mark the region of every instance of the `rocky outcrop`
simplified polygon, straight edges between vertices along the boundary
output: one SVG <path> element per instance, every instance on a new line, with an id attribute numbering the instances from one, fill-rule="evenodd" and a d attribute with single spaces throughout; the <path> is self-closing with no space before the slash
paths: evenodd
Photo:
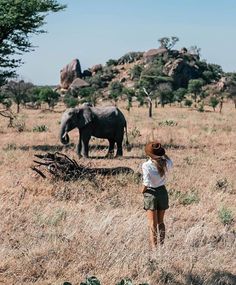
<path id="1" fill-rule="evenodd" d="M 125 64 L 132 63 L 142 58 L 143 56 L 143 52 L 130 52 L 128 53 L 127 53 L 118 59 L 117 62 L 118 65 L 123 65 Z"/>
<path id="2" fill-rule="evenodd" d="M 75 78 L 77 79 L 74 79 L 72 83 L 70 85 L 69 89 L 77 89 L 90 86 L 86 81 L 80 78 Z"/>
<path id="3" fill-rule="evenodd" d="M 98 64 L 94 65 L 91 69 L 92 75 L 96 74 L 98 71 L 102 71 L 103 67 L 102 68 L 102 64 Z"/>
<path id="4" fill-rule="evenodd" d="M 167 53 L 167 49 L 165 48 L 159 48 L 157 49 L 151 49 L 144 53 L 143 55 L 144 61 L 145 63 L 152 62 L 156 57 Z"/>
<path id="5" fill-rule="evenodd" d="M 60 85 L 62 89 L 68 89 L 73 81 L 77 78 L 81 78 L 81 76 L 82 76 L 80 63 L 78 59 L 74 59 L 60 71 Z"/>
<path id="6" fill-rule="evenodd" d="M 177 88 L 182 87 L 186 88 L 188 84 L 189 80 L 198 78 L 199 77 L 199 73 L 198 66 L 196 65 L 192 65 L 188 62 L 183 59 L 183 58 L 179 58 L 175 60 L 171 60 L 166 63 L 163 69 L 164 74 L 168 75 L 166 76 L 172 77 Z"/>

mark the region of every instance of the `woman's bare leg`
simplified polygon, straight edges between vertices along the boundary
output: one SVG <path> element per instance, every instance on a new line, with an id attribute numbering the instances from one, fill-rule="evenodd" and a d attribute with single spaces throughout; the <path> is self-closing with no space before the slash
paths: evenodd
<path id="1" fill-rule="evenodd" d="M 160 240 L 160 244 L 162 245 L 164 244 L 165 236 L 165 229 L 164 218 L 165 210 L 158 210 L 157 213 L 157 220 L 159 232 Z"/>
<path id="2" fill-rule="evenodd" d="M 149 227 L 150 241 L 152 249 L 155 249 L 157 245 L 157 211 L 151 210 L 147 210 L 148 225 Z"/>

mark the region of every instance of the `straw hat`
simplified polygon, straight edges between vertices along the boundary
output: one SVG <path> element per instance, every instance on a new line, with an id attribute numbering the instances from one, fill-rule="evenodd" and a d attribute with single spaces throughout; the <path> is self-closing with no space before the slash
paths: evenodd
<path id="1" fill-rule="evenodd" d="M 146 144 L 145 149 L 146 154 L 150 157 L 154 159 L 156 159 L 164 155 L 165 153 L 165 149 L 164 149 L 159 141 L 152 141 L 154 142 L 150 142 Z"/>

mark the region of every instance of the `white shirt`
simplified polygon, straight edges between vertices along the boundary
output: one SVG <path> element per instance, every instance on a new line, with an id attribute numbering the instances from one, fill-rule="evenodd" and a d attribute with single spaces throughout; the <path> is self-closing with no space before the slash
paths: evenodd
<path id="1" fill-rule="evenodd" d="M 166 180 L 166 176 L 165 175 L 161 177 L 158 171 L 155 163 L 150 159 L 149 160 L 145 162 L 142 164 L 143 180 L 143 185 L 148 187 L 152 187 L 155 188 L 160 186 L 165 185 Z M 172 160 L 168 159 L 166 164 L 168 172 L 173 166 L 173 164 Z"/>

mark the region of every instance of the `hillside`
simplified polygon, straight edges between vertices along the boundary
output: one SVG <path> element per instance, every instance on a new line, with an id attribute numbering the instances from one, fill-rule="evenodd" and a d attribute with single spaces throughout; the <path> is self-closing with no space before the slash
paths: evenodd
<path id="1" fill-rule="evenodd" d="M 157 101 L 163 106 L 168 103 L 179 102 L 185 104 L 187 98 L 191 98 L 193 102 L 204 103 L 205 98 L 214 96 L 220 98 L 223 91 L 226 91 L 226 75 L 218 64 L 210 64 L 200 58 L 199 50 L 195 47 L 190 49 L 183 48 L 179 50 L 176 50 L 167 46 L 163 47 L 148 50 L 145 52 L 129 52 L 118 59 L 109 59 L 105 65 L 97 64 L 82 72 L 79 59 L 75 59 L 61 70 L 61 76 L 60 85 L 57 90 L 67 96 L 78 97 L 81 102 L 86 101 L 91 101 L 94 105 L 98 99 L 112 99 L 116 102 L 120 98 L 128 98 L 129 101 L 138 100 L 142 105 L 147 99 L 147 95 L 143 92 L 144 88 L 153 100 Z"/>

